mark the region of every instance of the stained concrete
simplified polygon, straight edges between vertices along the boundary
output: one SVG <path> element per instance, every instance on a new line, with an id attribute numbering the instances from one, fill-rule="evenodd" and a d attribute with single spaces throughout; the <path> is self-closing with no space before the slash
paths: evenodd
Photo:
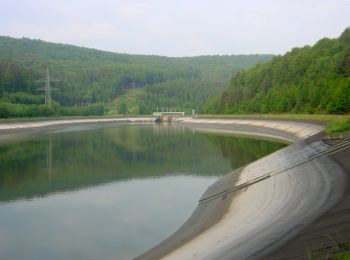
<path id="1" fill-rule="evenodd" d="M 327 215 L 341 205 L 349 192 L 347 183 L 349 171 L 349 150 L 350 145 L 344 140 L 334 143 L 327 142 L 322 132 L 323 126 L 317 123 L 270 120 L 201 119 L 186 118 L 177 123 L 185 126 L 196 127 L 198 131 L 216 131 L 235 134 L 243 134 L 277 139 L 292 142 L 289 146 L 224 176 L 208 188 L 201 198 L 197 207 L 189 219 L 170 237 L 136 259 L 263 259 L 267 258 L 282 259 L 289 257 L 296 259 L 307 258 L 309 248 L 321 236 L 325 236 L 335 230 L 342 229 L 343 222 L 349 228 L 349 220 L 345 214 L 350 214 L 349 205 L 344 212 L 340 209 L 330 217 Z M 321 233 L 317 233 L 320 229 L 314 226 L 322 218 L 334 220 L 331 225 L 319 224 L 324 228 Z M 298 239 L 304 233 L 304 238 Z M 337 215 L 344 216 L 338 219 Z"/>

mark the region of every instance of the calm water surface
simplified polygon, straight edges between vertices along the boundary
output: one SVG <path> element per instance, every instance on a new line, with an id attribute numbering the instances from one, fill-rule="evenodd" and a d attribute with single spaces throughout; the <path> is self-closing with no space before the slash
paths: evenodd
<path id="1" fill-rule="evenodd" d="M 283 147 L 283 144 L 268 141 L 200 133 L 190 129 L 165 125 L 114 125 L 103 126 L 89 125 L 79 126 L 60 127 L 22 141 L 0 145 L 0 259 L 130 259 L 152 247 L 175 231 L 190 216 L 204 190 L 221 175 Z"/>

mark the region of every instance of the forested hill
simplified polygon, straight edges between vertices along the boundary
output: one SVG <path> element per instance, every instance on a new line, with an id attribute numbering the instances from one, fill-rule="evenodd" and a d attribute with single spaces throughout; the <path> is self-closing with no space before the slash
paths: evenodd
<path id="1" fill-rule="evenodd" d="M 338 39 L 331 39 L 325 38 L 317 42 L 313 47 L 307 46 L 300 48 L 294 48 L 289 52 L 282 56 L 277 56 L 267 63 L 238 74 L 232 78 L 230 85 L 226 91 L 219 97 L 214 99 L 207 103 L 206 110 L 209 113 L 264 113 L 268 112 L 277 113 L 283 112 L 308 113 L 346 113 L 350 112 L 350 28 L 347 28 Z"/>
<path id="2" fill-rule="evenodd" d="M 60 114 L 90 114 L 88 110 L 83 111 L 77 107 L 85 107 L 89 104 L 99 104 L 99 113 L 101 113 L 101 104 L 108 113 L 143 114 L 151 113 L 154 107 L 168 107 L 189 110 L 193 108 L 201 110 L 206 100 L 222 92 L 229 81 L 231 75 L 260 63 L 264 63 L 272 58 L 272 55 L 201 56 L 197 57 L 176 58 L 153 56 L 120 54 L 62 44 L 58 44 L 24 38 L 18 39 L 7 37 L 0 37 L 0 117 Z M 49 111 L 42 105 L 44 101 L 44 93 L 38 89 L 44 86 L 36 80 L 44 78 L 47 65 L 50 69 L 51 77 L 61 81 L 53 84 L 57 88 L 52 93 L 54 104 L 53 111 Z"/>

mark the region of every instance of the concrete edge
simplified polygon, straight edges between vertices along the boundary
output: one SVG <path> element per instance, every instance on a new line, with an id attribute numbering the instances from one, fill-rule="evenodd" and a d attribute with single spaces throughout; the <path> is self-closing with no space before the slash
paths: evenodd
<path id="1" fill-rule="evenodd" d="M 186 118 L 177 123 L 186 126 L 193 127 L 195 126 L 199 131 L 222 132 L 220 133 L 254 136 L 275 139 L 295 143 L 301 142 L 307 139 L 311 139 L 323 130 L 324 126 L 316 123 L 299 121 L 270 120 L 266 119 L 261 120 L 251 119 L 202 119 Z M 22 134 L 28 132 L 36 132 L 51 126 L 76 124 L 77 125 L 89 123 L 148 123 L 153 121 L 152 117 L 148 118 L 134 118 L 112 119 L 84 119 L 48 121 L 32 122 L 10 123 L 0 123 L 0 137 L 15 134 Z M 148 257 L 155 251 L 159 250 L 159 245 L 137 258 L 139 259 L 153 259 Z M 163 253 L 155 255 L 162 256 L 167 255 L 167 252 L 161 249 Z M 217 220 L 221 218 L 225 211 L 223 208 L 221 216 L 216 216 Z M 224 180 L 225 176 L 219 179 Z M 227 204 L 224 208 L 229 206 Z M 160 245 L 161 245 L 165 242 L 163 241 Z M 171 249 L 175 250 L 176 248 Z"/>
<path id="2" fill-rule="evenodd" d="M 299 121 L 272 120 L 240 119 L 220 119 L 186 118 L 177 123 L 189 127 L 196 128 L 201 131 L 219 132 L 229 134 L 234 134 L 264 137 L 285 141 L 296 144 L 288 146 L 290 153 L 306 153 L 301 150 L 308 146 L 309 143 L 321 141 L 324 125 L 315 123 Z M 200 203 L 193 213 L 191 217 L 172 235 L 153 248 L 136 258 L 137 259 L 158 259 L 167 256 L 171 253 L 169 259 L 185 256 L 180 254 L 171 254 L 184 245 L 189 248 L 195 238 L 218 223 L 226 213 L 235 196 L 232 193 L 226 196 L 219 196 L 226 201 L 217 203 L 213 205 L 208 204 L 206 208 L 203 208 Z M 235 179 L 232 173 L 220 178 L 217 182 L 210 186 L 202 196 L 202 200 L 213 194 L 219 194 L 233 186 L 237 187 L 246 183 L 251 182 L 252 186 L 256 183 L 264 180 L 271 176 L 248 176 L 244 181 Z M 321 214 L 331 206 L 325 204 L 321 210 L 317 210 L 306 220 L 311 223 L 311 219 L 315 219 L 317 214 Z M 268 248 L 262 249 L 260 253 L 256 253 L 255 257 L 265 256 L 271 253 L 272 247 Z M 222 257 L 230 259 L 230 256 L 227 250 L 220 255 L 215 254 L 215 257 Z M 281 240 L 285 242 L 297 233 L 294 228 L 290 235 Z M 245 167 L 236 170 L 236 175 L 245 170 Z M 192 258 L 208 258 L 208 256 L 200 257 L 193 253 Z M 310 149 L 310 155 L 317 153 L 317 149 Z M 336 199 L 332 198 L 334 204 Z M 321 162 L 319 167 L 323 167 Z M 260 160 L 257 160 L 258 165 Z M 335 197 L 339 195 L 338 192 Z M 271 155 L 273 157 L 275 153 Z"/>

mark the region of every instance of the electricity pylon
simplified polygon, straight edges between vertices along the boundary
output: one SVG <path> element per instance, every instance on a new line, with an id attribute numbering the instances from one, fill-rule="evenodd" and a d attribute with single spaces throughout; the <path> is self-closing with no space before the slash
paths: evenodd
<path id="1" fill-rule="evenodd" d="M 46 87 L 38 89 L 40 90 L 44 90 L 45 92 L 45 104 L 48 104 L 49 109 L 51 109 L 51 92 L 52 90 L 56 90 L 56 88 L 51 87 L 50 83 L 59 81 L 61 80 L 54 79 L 50 79 L 49 70 L 48 66 L 46 69 L 46 75 L 45 79 L 39 80 L 36 82 L 44 82 Z"/>

